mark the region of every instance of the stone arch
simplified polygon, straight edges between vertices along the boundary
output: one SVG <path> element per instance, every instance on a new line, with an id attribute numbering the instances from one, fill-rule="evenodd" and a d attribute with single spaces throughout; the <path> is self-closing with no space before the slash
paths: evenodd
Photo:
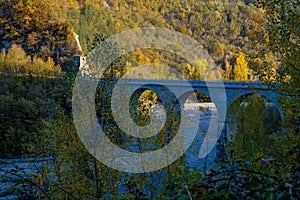
<path id="1" fill-rule="evenodd" d="M 158 102 L 160 102 L 166 110 L 167 114 L 168 112 L 175 113 L 179 113 L 180 111 L 180 109 L 179 100 L 171 90 L 171 89 L 162 85 L 158 84 L 145 84 L 136 89 L 134 93 L 138 96 L 139 96 L 144 92 L 147 90 L 150 90 L 154 92 L 158 97 Z M 133 104 L 137 104 L 137 99 L 133 99 Z M 130 112 L 134 113 L 133 111 Z"/>
<path id="2" fill-rule="evenodd" d="M 227 108 L 231 108 L 229 107 L 238 99 L 244 96 L 250 96 L 254 94 L 258 94 L 265 98 L 269 100 L 273 103 L 280 115 L 281 119 L 283 119 L 283 113 L 280 106 L 279 105 L 277 99 L 278 95 L 275 93 L 271 91 L 267 91 L 261 90 L 253 91 L 248 90 L 248 91 L 238 92 L 240 93 L 236 94 L 232 97 L 227 99 Z"/>
<path id="3" fill-rule="evenodd" d="M 210 96 L 209 92 L 207 88 L 194 88 L 194 90 L 190 90 L 186 91 L 179 96 L 179 102 L 184 102 L 182 103 L 186 102 L 187 99 L 193 94 L 195 94 L 195 92 L 199 92 L 207 96 L 211 99 Z"/>
<path id="4" fill-rule="evenodd" d="M 283 118 L 282 113 L 282 112 L 277 101 L 277 94 L 271 91 L 261 90 L 256 90 L 258 91 L 252 90 L 246 90 L 242 91 L 235 91 L 237 92 L 232 91 L 231 93 L 235 93 L 229 97 L 227 100 L 227 111 L 228 111 L 226 116 L 225 129 L 224 131 L 226 136 L 226 139 L 229 139 L 231 135 L 235 135 L 237 130 L 238 122 L 235 114 L 231 115 L 228 113 L 230 113 L 230 109 L 234 102 L 243 97 L 248 97 L 252 95 L 257 94 L 268 100 L 272 103 L 273 103 L 275 108 L 279 115 L 278 118 L 281 122 Z"/>

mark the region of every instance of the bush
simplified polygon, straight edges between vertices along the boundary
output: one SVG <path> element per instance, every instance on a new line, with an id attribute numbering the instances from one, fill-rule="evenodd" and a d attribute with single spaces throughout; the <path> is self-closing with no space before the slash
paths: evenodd
<path id="1" fill-rule="evenodd" d="M 62 105 L 65 101 L 63 96 L 64 84 L 61 78 L 52 79 L 54 78 L 42 78 L 27 76 L 15 77 L 17 76 L 1 73 L 0 78 L 1 82 L 0 91 L 0 156 L 19 155 L 27 152 L 26 149 L 29 141 L 35 140 L 36 136 L 40 134 L 42 123 L 42 121 L 50 118 L 53 111 L 52 108 L 58 101 Z"/>
<path id="2" fill-rule="evenodd" d="M 25 51 L 20 46 L 13 44 L 10 49 L 8 53 L 6 53 L 4 49 L 2 51 L 0 57 L 0 71 L 3 73 L 12 73 L 16 75 L 26 75 L 30 74 L 36 76 L 62 76 L 63 74 L 59 65 L 55 65 L 53 60 L 50 57 L 45 61 L 40 58 L 31 57 L 26 55 Z"/>

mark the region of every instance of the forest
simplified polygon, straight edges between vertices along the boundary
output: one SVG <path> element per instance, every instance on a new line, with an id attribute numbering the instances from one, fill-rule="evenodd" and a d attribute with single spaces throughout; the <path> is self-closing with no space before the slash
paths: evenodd
<path id="1" fill-rule="evenodd" d="M 14 193 L 21 199 L 220 199 L 297 199 L 300 195 L 300 22 L 300 2 L 296 0 L 279 1 L 275 0 L 168 0 L 164 1 L 152 0 L 0 0 L 0 173 L 0 179 L 6 180 L 8 174 L 15 174 L 18 178 L 18 182 L 0 194 Z M 220 141 L 217 145 L 220 152 L 215 161 L 216 167 L 200 171 L 187 167 L 184 156 L 165 168 L 153 172 L 135 173 L 122 172 L 107 166 L 94 158 L 87 150 L 77 134 L 72 113 L 72 93 L 79 67 L 73 61 L 76 56 L 86 56 L 112 36 L 124 31 L 144 27 L 157 27 L 169 29 L 181 33 L 197 41 L 210 55 L 222 80 L 234 82 L 262 82 L 280 95 L 278 99 L 283 114 L 281 119 L 277 119 L 272 110 L 265 109 L 267 99 L 257 94 L 239 99 L 229 108 L 228 117 L 236 115 L 237 125 L 236 134 L 224 143 Z M 152 48 L 126 52 L 112 62 L 104 75 L 110 79 L 120 78 L 131 70 L 141 65 L 153 63 L 167 65 L 178 71 L 184 79 L 191 80 L 216 79 L 205 60 L 200 60 L 194 65 L 174 53 Z M 102 108 L 103 100 L 96 100 L 97 117 L 104 124 L 103 129 L 112 141 L 122 147 L 123 133 L 112 120 L 112 116 L 108 114 L 110 107 Z M 135 120 L 140 125 L 146 124 L 150 121 L 149 113 L 152 106 L 159 102 L 158 97 L 153 91 L 146 90 L 139 98 Z M 3 167 L 9 158 L 25 158 L 29 160 L 51 158 L 49 162 L 38 168 L 34 165 L 35 173 L 29 176 L 23 173 L 24 169 L 16 168 L 6 172 Z M 154 79 L 164 76 L 170 79 L 177 79 L 163 68 L 156 71 L 145 71 L 143 76 Z M 155 144 L 160 148 L 170 141 L 167 136 L 155 139 Z M 199 102 L 207 102 L 210 98 L 197 94 Z M 176 125 L 176 118 L 167 121 L 171 127 Z M 105 95 L 107 91 L 97 87 L 98 94 Z"/>

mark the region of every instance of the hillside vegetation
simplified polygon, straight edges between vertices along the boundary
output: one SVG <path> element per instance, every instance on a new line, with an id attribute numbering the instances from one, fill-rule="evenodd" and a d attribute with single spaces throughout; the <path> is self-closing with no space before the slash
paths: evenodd
<path id="1" fill-rule="evenodd" d="M 188 35 L 198 41 L 210 53 L 226 80 L 239 80 L 246 81 L 248 72 L 254 77 L 257 67 L 266 60 L 271 61 L 274 57 L 271 52 L 256 61 L 256 65 L 247 63 L 248 55 L 254 55 L 261 51 L 261 45 L 253 42 L 254 37 L 264 34 L 261 25 L 264 21 L 263 12 L 248 1 L 176 1 L 120 1 L 88 0 L 84 1 L 66 0 L 13 0 L 9 1 L 2 1 L 0 5 L 0 48 L 7 48 L 14 43 L 22 46 L 28 55 L 46 60 L 50 57 L 57 63 L 65 65 L 69 64 L 66 60 L 70 60 L 73 55 L 82 55 L 75 41 L 74 32 L 78 34 L 83 53 L 86 54 L 103 40 L 119 32 L 138 27 L 163 27 L 175 30 Z M 146 50 L 135 52 L 137 60 L 128 63 L 134 67 L 137 61 L 139 64 L 156 61 L 157 55 Z M 188 66 L 179 62 L 181 68 L 190 71 Z M 127 64 L 119 60 L 113 65 L 123 65 Z M 170 59 L 167 54 L 162 56 L 166 59 Z M 200 77 L 191 75 L 192 80 Z"/>

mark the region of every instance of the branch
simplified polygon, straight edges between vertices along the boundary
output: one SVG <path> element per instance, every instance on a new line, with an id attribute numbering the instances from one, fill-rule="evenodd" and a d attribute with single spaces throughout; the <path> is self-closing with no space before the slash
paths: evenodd
<path id="1" fill-rule="evenodd" d="M 245 172 L 259 175 L 264 176 L 268 178 L 275 179 L 273 180 L 278 180 L 278 178 L 277 177 L 266 174 L 259 172 L 251 170 L 243 169 L 235 169 L 237 170 L 232 170 L 222 171 L 218 173 L 216 173 L 216 175 L 221 174 L 226 174 L 236 172 Z"/>
<path id="2" fill-rule="evenodd" d="M 45 190 L 44 190 L 36 183 L 27 178 L 25 178 L 18 174 L 8 171 L 1 169 L 0 170 L 0 171 L 16 176 L 32 184 L 38 188 L 47 198 L 47 199 L 51 200 L 51 199 L 48 194 L 47 194 Z M 67 191 L 63 188 L 58 186 L 58 188 L 64 192 L 69 195 L 74 199 L 79 200 L 78 198 L 77 198 L 73 195 Z"/>
<path id="3" fill-rule="evenodd" d="M 0 170 L 0 171 L 4 172 L 8 174 L 10 174 L 14 176 L 18 177 L 36 186 L 47 198 L 47 199 L 51 200 L 51 199 L 45 191 L 36 183 L 27 178 L 25 178 L 18 174 L 8 171 L 1 169 Z"/>
<path id="4" fill-rule="evenodd" d="M 282 52 L 280 48 L 278 48 L 279 53 L 281 54 L 281 58 L 289 65 L 295 70 L 299 72 L 300 72 L 300 68 L 298 68 L 293 64 L 285 57 L 283 52 Z"/>
<path id="5" fill-rule="evenodd" d="M 69 195 L 74 199 L 79 200 L 79 199 L 72 194 L 67 191 L 63 188 L 59 186 L 57 187 L 60 189 L 64 192 Z"/>

